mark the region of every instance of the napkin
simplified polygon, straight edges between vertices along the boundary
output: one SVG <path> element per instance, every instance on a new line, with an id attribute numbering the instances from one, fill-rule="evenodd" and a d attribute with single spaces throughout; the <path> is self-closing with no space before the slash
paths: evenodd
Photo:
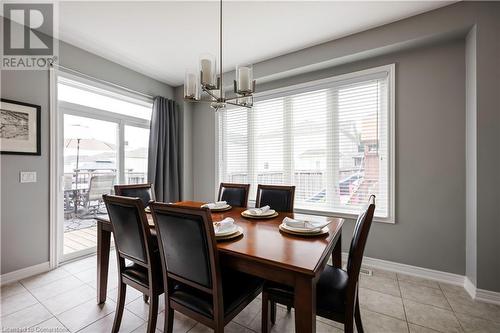
<path id="1" fill-rule="evenodd" d="M 288 217 L 284 217 L 283 222 L 284 224 L 290 227 L 309 230 L 321 229 L 331 223 L 329 222 L 331 221 L 318 222 L 320 221 L 309 221 L 305 220 L 293 219 Z"/>
<path id="2" fill-rule="evenodd" d="M 270 210 L 270 206 L 267 205 L 259 208 L 257 208 L 249 209 L 248 212 L 253 215 L 261 215 L 266 213 Z"/>
<path id="3" fill-rule="evenodd" d="M 219 233 L 230 230 L 234 227 L 234 219 L 229 217 L 226 217 L 226 218 L 218 222 L 214 223 L 214 225 L 215 233 Z"/>
<path id="4" fill-rule="evenodd" d="M 227 206 L 227 202 L 225 201 L 219 201 L 212 203 L 208 203 L 201 206 L 203 208 L 215 209 L 219 208 L 223 208 Z"/>

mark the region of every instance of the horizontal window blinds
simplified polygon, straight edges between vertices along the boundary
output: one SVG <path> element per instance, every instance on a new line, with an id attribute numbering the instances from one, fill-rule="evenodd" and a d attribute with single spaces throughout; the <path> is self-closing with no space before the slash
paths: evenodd
<path id="1" fill-rule="evenodd" d="M 390 192 L 389 107 L 388 74 L 384 73 L 375 77 L 361 77 L 343 84 L 339 82 L 317 86 L 312 89 L 291 90 L 276 97 L 271 96 L 258 99 L 252 109 L 228 109 L 218 113 L 219 181 L 251 184 L 250 201 L 255 197 L 255 192 L 258 184 L 296 185 L 295 208 L 317 210 L 338 213 L 356 214 L 367 202 L 370 195 L 374 193 L 377 197 L 376 216 L 389 218 Z"/>

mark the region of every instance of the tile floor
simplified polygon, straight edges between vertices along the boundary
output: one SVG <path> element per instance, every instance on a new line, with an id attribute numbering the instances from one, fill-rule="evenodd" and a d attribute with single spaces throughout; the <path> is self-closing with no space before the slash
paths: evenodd
<path id="1" fill-rule="evenodd" d="M 500 332 L 500 306 L 473 301 L 461 287 L 444 284 L 391 272 L 375 270 L 372 276 L 361 275 L 360 280 L 360 301 L 365 331 L 378 333 L 397 332 L 417 333 L 424 332 Z M 117 281 L 114 257 L 110 264 L 110 271 L 108 300 L 104 305 L 96 306 L 96 257 L 94 256 L 61 266 L 56 270 L 6 285 L 1 288 L 1 324 L 3 332 L 82 332 L 91 333 L 110 332 L 113 320 L 117 294 Z M 128 287 L 126 306 L 120 332 L 145 332 L 148 305 L 144 303 L 140 294 Z M 260 296 L 232 321 L 226 328 L 226 332 L 260 332 Z M 176 314 L 174 331 L 195 333 L 210 332 L 208 328 L 180 314 Z M 277 322 L 272 332 L 294 332 L 294 312 L 287 313 L 285 308 L 279 306 Z M 317 317 L 317 332 L 342 332 L 342 326 L 331 321 Z M 162 305 L 159 312 L 157 332 L 162 332 L 164 317 Z"/>

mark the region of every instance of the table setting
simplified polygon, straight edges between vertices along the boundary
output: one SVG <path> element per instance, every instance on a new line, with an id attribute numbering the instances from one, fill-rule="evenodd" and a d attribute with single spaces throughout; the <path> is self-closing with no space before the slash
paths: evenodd
<path id="1" fill-rule="evenodd" d="M 294 219 L 289 217 L 285 217 L 282 222 L 279 226 L 280 231 L 290 234 L 304 236 L 317 236 L 327 234 L 329 231 L 328 225 L 332 222 L 328 220 L 326 221 L 313 221 L 298 219 Z"/>
<path id="2" fill-rule="evenodd" d="M 217 240 L 224 240 L 233 239 L 243 235 L 243 227 L 236 225 L 234 219 L 230 217 L 227 217 L 222 220 L 213 223 L 214 227 L 215 236 Z"/>
<path id="3" fill-rule="evenodd" d="M 270 206 L 267 205 L 259 208 L 253 208 L 245 210 L 246 211 L 241 212 L 241 216 L 246 217 L 244 218 L 264 219 L 268 219 L 273 218 L 279 215 L 275 210 L 270 208 Z"/>
<path id="4" fill-rule="evenodd" d="M 201 205 L 201 208 L 208 208 L 213 212 L 221 212 L 230 210 L 233 207 L 230 205 L 226 203 L 228 202 L 224 201 L 215 201 L 217 202 L 209 203 L 208 203 Z"/>

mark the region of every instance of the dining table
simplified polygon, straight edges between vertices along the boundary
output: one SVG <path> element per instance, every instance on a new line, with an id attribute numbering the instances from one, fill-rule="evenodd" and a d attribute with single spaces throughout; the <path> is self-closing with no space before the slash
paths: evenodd
<path id="1" fill-rule="evenodd" d="M 229 268 L 259 277 L 265 280 L 283 284 L 294 288 L 295 325 L 296 332 L 310 333 L 316 331 L 316 284 L 331 255 L 333 267 L 341 267 L 341 238 L 343 219 L 334 217 L 321 216 L 291 212 L 279 212 L 274 218 L 248 218 L 241 215 L 245 208 L 234 207 L 229 210 L 222 212 L 211 211 L 211 218 L 214 223 L 228 217 L 234 218 L 235 224 L 243 228 L 243 234 L 234 239 L 218 241 L 217 246 L 220 264 Z M 106 216 L 97 217 L 97 300 L 99 304 L 106 301 L 111 234 L 113 230 L 111 222 Z M 279 226 L 285 217 L 313 221 L 329 221 L 327 233 L 317 236 L 306 236 L 289 234 L 280 230 Z M 174 204 L 189 207 L 200 207 L 205 202 L 189 201 L 182 201 Z M 154 230 L 151 214 L 148 213 L 148 222 Z"/>

